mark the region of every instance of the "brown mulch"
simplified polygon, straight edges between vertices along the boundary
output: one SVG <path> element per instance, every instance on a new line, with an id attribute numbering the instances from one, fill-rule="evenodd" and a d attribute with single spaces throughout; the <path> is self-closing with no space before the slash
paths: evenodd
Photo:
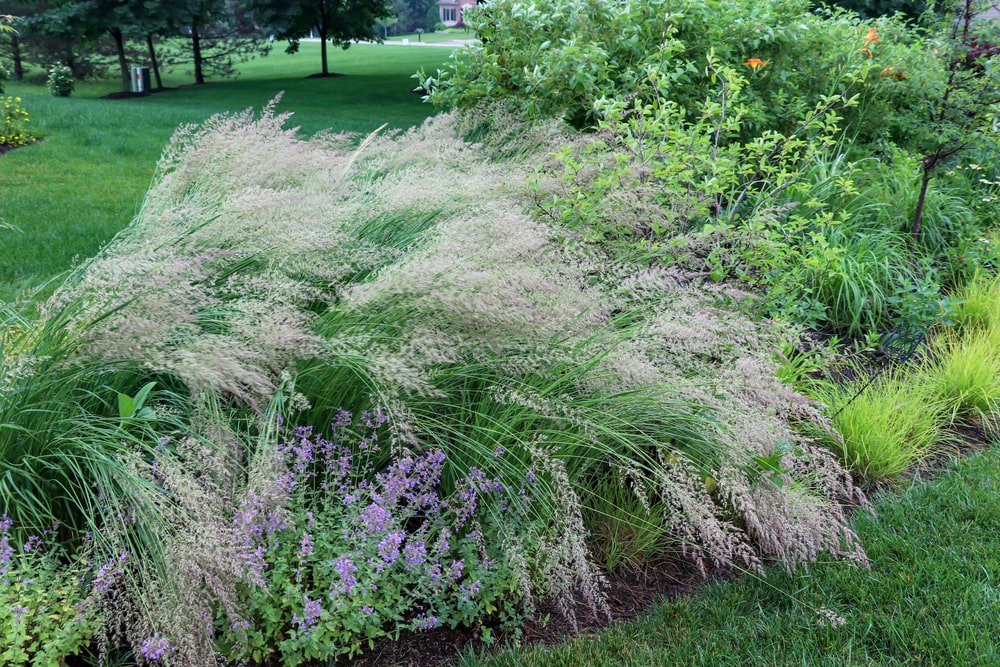
<path id="1" fill-rule="evenodd" d="M 29 146 L 40 141 L 41 140 L 37 139 L 29 143 L 22 145 L 18 145 L 0 144 L 0 156 L 8 152 L 27 146 Z"/>
<path id="2" fill-rule="evenodd" d="M 611 621 L 604 615 L 595 615 L 586 604 L 578 604 L 578 634 L 586 636 L 614 622 L 632 620 L 665 600 L 691 594 L 707 581 L 691 566 L 678 560 L 648 564 L 640 569 L 622 570 L 608 577 L 607 600 L 611 613 Z M 495 639 L 488 645 L 483 641 L 481 628 L 448 629 L 402 633 L 398 640 L 384 639 L 377 641 L 374 648 L 355 658 L 338 661 L 336 665 L 366 667 L 443 667 L 453 663 L 459 654 L 473 652 L 480 654 L 501 646 L 514 636 L 502 634 L 495 625 L 486 624 Z M 542 606 L 535 615 L 538 620 L 529 621 L 520 631 L 518 639 L 522 643 L 551 645 L 561 642 L 574 635 L 569 623 L 554 607 Z M 713 579 L 726 579 L 735 576 L 731 571 L 719 571 L 711 574 Z"/>
<path id="3" fill-rule="evenodd" d="M 161 88 L 152 88 L 149 90 L 142 93 L 125 92 L 119 91 L 102 96 L 98 99 L 116 100 L 125 99 L 142 98 L 154 94 L 176 90 L 176 88 L 168 87 L 163 87 Z"/>

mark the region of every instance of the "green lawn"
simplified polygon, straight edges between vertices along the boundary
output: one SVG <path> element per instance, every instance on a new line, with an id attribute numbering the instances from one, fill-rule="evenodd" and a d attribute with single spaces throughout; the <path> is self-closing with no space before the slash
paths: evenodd
<path id="1" fill-rule="evenodd" d="M 97 99 L 116 89 L 113 82 L 83 82 L 71 98 L 52 98 L 42 85 L 10 83 L 6 93 L 20 96 L 31 117 L 31 127 L 44 141 L 0 156 L 0 217 L 21 231 L 0 231 L 0 299 L 11 299 L 23 287 L 38 285 L 69 268 L 74 260 L 91 256 L 137 212 L 161 149 L 179 124 L 197 122 L 217 112 L 262 106 L 280 92 L 285 92 L 278 110 L 294 112 L 293 123 L 309 134 L 324 129 L 368 133 L 384 123 L 398 129 L 418 124 L 434 110 L 411 92 L 416 82 L 409 77 L 419 68 L 435 69 L 451 55 L 449 50 L 362 45 L 330 50 L 331 69 L 347 76 L 321 79 L 306 77 L 320 68 L 318 43 L 304 43 L 299 54 L 287 55 L 279 45 L 270 56 L 243 64 L 240 78 L 197 86 L 185 85 L 191 79 L 182 71 L 166 77 L 164 83 L 177 89 L 141 98 L 118 100 Z"/>
<path id="2" fill-rule="evenodd" d="M 391 43 L 406 40 L 410 42 L 434 43 L 459 40 L 470 40 L 475 39 L 475 33 L 471 30 L 467 30 L 463 28 L 452 28 L 442 31 L 437 31 L 420 35 L 416 33 L 410 33 L 392 36 L 388 37 L 386 41 Z"/>
<path id="3" fill-rule="evenodd" d="M 912 487 L 899 495 L 882 496 L 876 503 L 878 518 L 860 514 L 855 525 L 873 563 L 870 571 L 840 562 L 825 562 L 792 576 L 772 569 L 766 579 L 747 576 L 733 582 L 711 584 L 696 596 L 664 604 L 636 622 L 617 624 L 595 637 L 573 640 L 556 647 L 532 647 L 480 661 L 465 659 L 462 666 L 519 667 L 695 665 L 814 666 L 893 665 L 1000 665 L 1000 448 L 967 459 L 937 481 Z M 826 620 L 824 609 L 845 622 L 837 628 Z"/>

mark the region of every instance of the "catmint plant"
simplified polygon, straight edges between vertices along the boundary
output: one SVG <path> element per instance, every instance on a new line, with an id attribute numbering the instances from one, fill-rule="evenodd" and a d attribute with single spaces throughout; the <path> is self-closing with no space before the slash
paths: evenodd
<path id="1" fill-rule="evenodd" d="M 17 544 L 12 531 L 15 527 L 13 521 L 4 514 L 0 519 L 0 608 L 9 611 L 0 615 L 0 664 L 7 666 L 51 664 L 62 663 L 67 656 L 75 655 L 93 639 L 100 625 L 100 605 L 95 604 L 111 586 L 114 564 L 109 568 L 101 567 L 98 573 L 94 574 L 86 547 L 72 554 L 57 543 L 55 529 L 46 530 Z"/>
<path id="2" fill-rule="evenodd" d="M 503 513 L 490 511 L 507 497 L 504 482 L 493 472 L 472 466 L 447 497 L 442 490 L 442 475 L 447 457 L 442 450 L 388 452 L 379 437 L 388 419 L 382 411 L 360 414 L 356 420 L 341 411 L 328 438 L 306 427 L 292 428 L 271 452 L 273 473 L 269 488 L 247 491 L 232 521 L 232 540 L 247 572 L 242 590 L 247 613 L 244 619 L 221 618 L 217 625 L 228 651 L 242 651 L 254 662 L 277 657 L 286 664 L 356 654 L 377 637 L 395 635 L 402 630 L 423 630 L 469 624 L 497 612 L 503 606 L 516 606 L 514 574 L 507 565 L 498 539 Z"/>

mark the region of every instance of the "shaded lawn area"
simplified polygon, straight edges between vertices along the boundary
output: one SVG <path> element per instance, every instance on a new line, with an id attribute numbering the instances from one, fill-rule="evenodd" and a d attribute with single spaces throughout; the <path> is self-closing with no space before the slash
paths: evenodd
<path id="1" fill-rule="evenodd" d="M 21 231 L 0 231 L 0 299 L 12 299 L 21 288 L 36 286 L 68 269 L 74 262 L 93 255 L 137 213 L 161 151 L 178 124 L 200 122 L 214 113 L 261 107 L 284 90 L 279 110 L 295 112 L 290 124 L 309 134 L 326 129 L 367 133 L 386 123 L 392 128 L 406 128 L 420 123 L 434 110 L 410 90 L 417 84 L 410 76 L 419 68 L 435 69 L 448 58 L 451 50 L 365 45 L 331 51 L 331 68 L 347 76 L 321 79 L 306 78 L 320 68 L 318 44 L 304 42 L 300 54 L 284 55 L 280 44 L 270 56 L 242 64 L 240 78 L 197 86 L 185 85 L 190 79 L 180 72 L 165 78 L 165 86 L 183 86 L 146 97 L 114 100 L 98 99 L 116 90 L 115 82 L 83 82 L 70 98 L 52 98 L 43 84 L 10 83 L 6 94 L 20 96 L 29 113 L 31 130 L 44 140 L 0 156 L 0 218 Z"/>
<path id="2" fill-rule="evenodd" d="M 873 562 L 871 571 L 838 562 L 824 562 L 793 576 L 771 569 L 766 580 L 754 577 L 710 584 L 693 597 L 669 602 L 636 621 L 616 624 L 597 636 L 572 640 L 555 647 L 528 647 L 479 661 L 467 658 L 460 662 L 464 667 L 618 665 L 792 665 L 815 666 L 878 665 L 1000 665 L 1000 448 L 995 447 L 965 460 L 933 482 L 915 485 L 899 495 L 883 495 L 876 501 L 877 518 L 859 514 L 855 524 Z"/>

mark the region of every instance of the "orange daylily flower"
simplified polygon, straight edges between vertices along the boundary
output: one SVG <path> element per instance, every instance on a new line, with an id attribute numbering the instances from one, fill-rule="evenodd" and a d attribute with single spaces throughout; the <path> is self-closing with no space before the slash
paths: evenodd
<path id="1" fill-rule="evenodd" d="M 857 53 L 863 55 L 867 55 L 868 58 L 873 58 L 873 52 L 868 48 L 861 48 L 863 49 L 859 49 Z"/>
<path id="2" fill-rule="evenodd" d="M 865 44 L 866 48 L 869 44 L 881 42 L 877 36 L 877 28 L 873 27 L 868 30 L 865 39 Z"/>
<path id="3" fill-rule="evenodd" d="M 880 77 L 890 76 L 892 80 L 899 81 L 910 78 L 906 75 L 905 75 L 902 68 L 897 68 L 889 66 L 880 71 Z"/>
<path id="4" fill-rule="evenodd" d="M 768 60 L 762 60 L 758 58 L 754 57 L 755 58 L 750 58 L 742 64 L 749 66 L 755 73 L 759 69 L 768 65 L 770 61 Z"/>

